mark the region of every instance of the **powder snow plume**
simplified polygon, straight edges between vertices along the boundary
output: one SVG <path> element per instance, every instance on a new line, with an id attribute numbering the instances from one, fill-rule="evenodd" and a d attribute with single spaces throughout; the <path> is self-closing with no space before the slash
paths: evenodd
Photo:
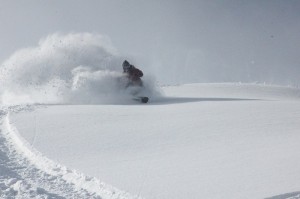
<path id="1" fill-rule="evenodd" d="M 0 80 L 1 104 L 13 104 L 36 103 L 46 104 L 49 103 L 84 104 L 94 104 L 125 103 L 130 99 L 129 90 L 124 88 L 124 76 L 122 72 L 121 64 L 124 59 L 118 54 L 116 49 L 112 45 L 110 39 L 106 36 L 88 33 L 76 33 L 64 34 L 56 33 L 50 35 L 45 38 L 40 40 L 37 46 L 23 49 L 17 51 L 8 59 L 1 64 L 0 71 Z M 146 94 L 151 96 L 158 95 L 159 91 L 156 87 L 152 78 L 144 78 L 145 90 Z"/>

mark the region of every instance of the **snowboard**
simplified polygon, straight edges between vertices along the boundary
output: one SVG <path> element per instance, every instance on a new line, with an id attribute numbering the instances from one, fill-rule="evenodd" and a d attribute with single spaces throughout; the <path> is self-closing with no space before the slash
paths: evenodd
<path id="1" fill-rule="evenodd" d="M 143 96 L 141 97 L 134 97 L 133 99 L 136 101 L 143 103 L 147 103 L 149 100 L 149 98 L 147 97 Z"/>

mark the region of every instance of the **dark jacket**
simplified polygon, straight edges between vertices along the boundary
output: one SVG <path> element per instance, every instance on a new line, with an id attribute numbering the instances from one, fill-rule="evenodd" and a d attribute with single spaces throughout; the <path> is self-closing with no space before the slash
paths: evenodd
<path id="1" fill-rule="evenodd" d="M 127 87 L 130 86 L 143 86 L 143 84 L 141 78 L 143 76 L 143 72 L 134 66 L 130 64 L 127 60 L 125 60 L 122 65 L 123 67 L 123 73 L 125 73 L 126 74 L 129 81 Z"/>

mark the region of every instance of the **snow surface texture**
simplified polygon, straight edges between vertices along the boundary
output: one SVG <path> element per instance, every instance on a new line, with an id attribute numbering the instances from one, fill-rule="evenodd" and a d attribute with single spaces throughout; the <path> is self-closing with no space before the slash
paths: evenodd
<path id="1" fill-rule="evenodd" d="M 63 35 L 58 33 L 49 36 L 39 42 L 38 46 L 20 50 L 15 53 L 0 66 L 0 82 L 1 104 L 49 103 L 52 104 L 62 103 L 73 104 L 107 104 L 130 103 L 130 90 L 124 88 L 126 79 L 122 73 L 122 63 L 124 59 L 116 51 L 107 37 L 100 35 L 88 33 L 80 33 Z M 141 94 L 151 97 L 159 96 L 159 90 L 155 86 L 153 78 L 147 76 L 143 78 L 145 88 Z"/>
<path id="2" fill-rule="evenodd" d="M 98 198 L 96 199 L 107 198 L 121 199 L 130 198 L 139 198 L 137 197 L 132 197 L 127 193 L 118 190 L 113 187 L 100 182 L 100 181 L 95 178 L 86 176 L 74 170 L 70 170 L 50 160 L 42 155 L 31 146 L 20 136 L 14 126 L 11 125 L 9 121 L 9 112 L 19 110 L 29 110 L 25 107 L 10 108 L 1 112 L 0 143 L 0 169 L 0 197 L 3 198 L 72 198 Z"/>
<path id="3" fill-rule="evenodd" d="M 19 130 L 20 134 L 39 151 L 55 161 L 95 177 L 126 191 L 151 199 L 178 199 L 187 198 L 191 199 L 206 198 L 281 198 L 299 198 L 300 182 L 299 142 L 300 116 L 300 89 L 259 85 L 229 84 L 190 84 L 192 85 L 172 86 L 163 88 L 167 97 L 155 100 L 146 105 L 109 105 L 40 106 L 33 111 L 23 112 L 11 115 L 11 121 Z"/>

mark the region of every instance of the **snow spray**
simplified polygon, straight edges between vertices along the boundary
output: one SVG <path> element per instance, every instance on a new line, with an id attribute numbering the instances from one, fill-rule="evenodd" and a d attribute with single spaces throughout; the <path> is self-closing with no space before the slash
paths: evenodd
<path id="1" fill-rule="evenodd" d="M 113 46 L 109 37 L 98 34 L 84 33 L 76 33 L 66 34 L 54 33 L 40 40 L 37 46 L 23 49 L 17 51 L 9 58 L 1 64 L 0 71 L 0 82 L 1 104 L 26 104 L 30 103 L 49 104 L 116 104 L 129 102 L 130 96 L 124 87 L 124 77 L 121 66 L 124 59 Z M 151 96 L 159 95 L 159 91 L 154 82 L 153 78 L 143 78 L 146 88 L 147 95 Z"/>

